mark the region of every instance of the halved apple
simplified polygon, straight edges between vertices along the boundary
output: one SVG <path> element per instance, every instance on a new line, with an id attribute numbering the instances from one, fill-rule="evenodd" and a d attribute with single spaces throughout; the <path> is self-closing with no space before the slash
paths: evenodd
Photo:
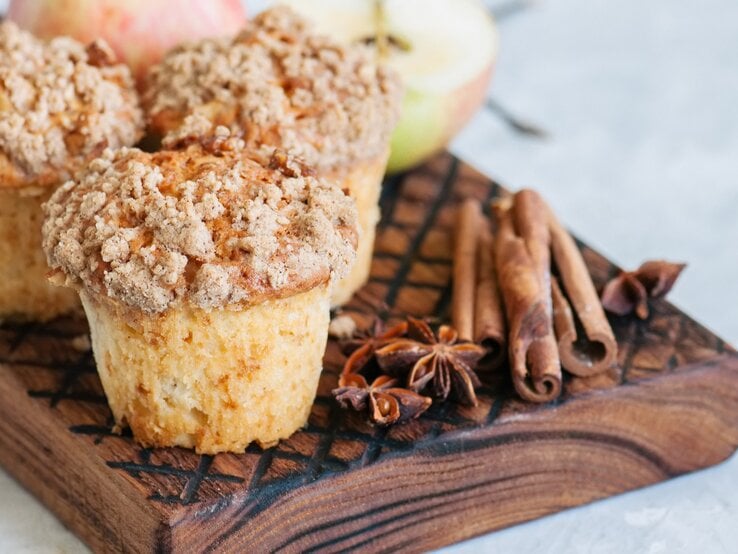
<path id="1" fill-rule="evenodd" d="M 281 0 L 315 22 L 319 30 L 345 43 L 361 42 L 376 45 L 383 61 L 398 71 L 404 80 L 406 91 L 401 120 L 392 138 L 392 153 L 389 165 L 389 171 L 400 171 L 417 164 L 445 146 L 469 120 L 484 100 L 497 56 L 498 34 L 492 18 L 481 0 Z"/>
<path id="2" fill-rule="evenodd" d="M 245 22 L 245 14 L 240 0 L 182 0 L 176 3 L 169 0 L 11 0 L 7 17 L 39 37 L 48 39 L 61 35 L 67 35 L 86 43 L 98 38 L 103 38 L 109 43 L 120 59 L 130 66 L 135 77 L 140 81 L 148 67 L 159 60 L 164 52 L 180 43 L 210 36 L 226 35 L 237 32 Z"/>

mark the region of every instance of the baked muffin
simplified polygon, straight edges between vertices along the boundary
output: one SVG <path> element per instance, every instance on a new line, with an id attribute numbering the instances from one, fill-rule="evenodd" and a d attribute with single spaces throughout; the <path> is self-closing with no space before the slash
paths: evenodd
<path id="1" fill-rule="evenodd" d="M 288 151 L 317 169 L 321 177 L 334 181 L 356 200 L 359 216 L 360 234 L 357 261 L 350 274 L 336 285 L 333 295 L 333 305 L 345 303 L 368 278 L 379 211 L 378 204 L 381 184 L 389 153 L 389 139 L 398 119 L 402 93 L 398 76 L 374 63 L 374 53 L 362 46 L 346 47 L 314 32 L 310 24 L 287 7 L 277 7 L 260 14 L 234 38 L 209 39 L 175 48 L 150 72 L 143 98 L 150 129 L 162 136 L 164 147 L 173 148 L 210 137 L 215 126 L 222 125 L 241 136 L 252 149 L 277 147 Z"/>
<path id="2" fill-rule="evenodd" d="M 50 286 L 45 276 L 48 270 L 41 247 L 42 204 L 57 185 L 69 178 L 73 172 L 101 153 L 106 146 L 115 147 L 134 144 L 142 135 L 143 117 L 129 71 L 124 65 L 116 64 L 112 53 L 104 42 L 96 42 L 87 46 L 68 38 L 59 38 L 44 43 L 10 22 L 2 22 L 0 26 L 0 319 L 11 317 L 25 319 L 47 320 L 71 310 L 80 304 L 71 291 Z"/>
<path id="3" fill-rule="evenodd" d="M 58 189 L 45 206 L 44 248 L 56 282 L 78 290 L 90 325 L 93 350 L 100 377 L 117 424 L 130 427 L 141 445 L 194 447 L 200 453 L 241 452 L 252 440 L 267 446 L 287 437 L 306 423 L 317 388 L 329 323 L 329 301 L 332 279 L 345 275 L 354 259 L 357 236 L 355 203 L 341 190 L 313 176 L 309 169 L 279 151 L 269 157 L 243 149 L 243 142 L 227 138 L 227 129 L 218 129 L 222 136 L 207 149 L 195 144 L 184 150 L 149 154 L 136 149 L 109 150 L 90 164 L 88 170 Z"/>

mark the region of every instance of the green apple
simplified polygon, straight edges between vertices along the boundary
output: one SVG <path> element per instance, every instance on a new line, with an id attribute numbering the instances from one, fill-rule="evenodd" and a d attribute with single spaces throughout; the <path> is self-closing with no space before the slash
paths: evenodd
<path id="1" fill-rule="evenodd" d="M 379 58 L 397 71 L 403 78 L 406 90 L 401 120 L 392 138 L 392 153 L 389 165 L 389 171 L 399 171 L 414 166 L 447 145 L 469 120 L 484 101 L 498 52 L 498 34 L 492 18 L 481 0 L 281 0 L 315 22 L 319 31 L 330 35 L 344 43 L 368 43 L 376 46 Z"/>

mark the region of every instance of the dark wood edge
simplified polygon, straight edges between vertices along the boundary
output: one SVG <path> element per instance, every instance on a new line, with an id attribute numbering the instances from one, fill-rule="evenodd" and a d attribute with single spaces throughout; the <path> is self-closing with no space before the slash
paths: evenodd
<path id="1" fill-rule="evenodd" d="M 0 380 L 0 449 L 0 466 L 13 469 L 13 477 L 33 494 L 95 551 L 130 551 L 132 545 L 123 542 L 131 526 L 137 527 L 136 544 L 150 544 L 152 552 L 163 534 L 170 534 L 170 526 L 165 523 L 166 518 L 154 503 L 142 508 L 140 490 L 121 474 L 111 471 L 104 460 L 95 451 L 95 446 L 84 441 L 68 441 L 69 430 L 54 413 L 38 414 L 42 410 L 53 412 L 52 408 L 27 395 L 18 395 L 18 390 L 25 390 L 21 384 L 5 389 L 12 380 Z M 43 427 L 17 423 L 19 419 L 30 417 L 36 414 Z M 77 487 L 86 482 L 94 485 L 81 492 Z M 0 364 L 0 370 L 12 375 L 6 364 Z M 132 513 L 140 514 L 136 522 L 129 521 Z M 32 428 L 39 434 L 24 432 Z"/>
<path id="2" fill-rule="evenodd" d="M 201 507 L 187 519 L 179 517 L 171 529 L 171 546 L 175 551 L 186 546 L 202 551 L 239 550 L 248 547 L 309 551 L 367 547 L 419 551 L 448 544 L 655 483 L 719 463 L 730 457 L 738 448 L 738 355 L 730 353 L 685 367 L 683 372 L 661 375 L 630 385 L 577 395 L 576 402 L 566 402 L 520 416 L 501 414 L 494 426 L 473 428 L 447 433 L 442 440 L 408 452 L 398 452 L 369 467 L 335 475 L 283 494 L 275 489 L 273 498 L 233 498 L 208 508 Z M 619 464 L 628 469 L 615 484 L 592 480 L 592 475 L 549 466 L 546 445 L 557 448 L 570 443 L 573 451 L 598 450 L 606 477 Z M 506 480 L 515 483 L 553 472 L 562 482 L 553 484 L 554 495 L 541 484 L 542 490 L 515 493 L 516 497 L 531 495 L 531 504 L 542 505 L 535 514 L 514 512 L 510 520 L 502 517 L 505 510 L 494 506 Z M 431 511 L 438 511 L 441 505 L 410 510 L 402 516 L 383 516 L 431 498 L 454 498 L 455 512 L 479 513 L 480 523 L 447 530 L 440 534 L 424 533 L 424 516 L 433 526 Z M 450 460 L 454 470 L 470 472 L 469 463 L 485 478 L 481 484 L 467 484 L 456 499 L 452 481 L 442 484 L 437 466 Z M 419 464 L 432 464 L 435 477 L 433 483 L 418 483 L 409 478 L 406 488 L 386 489 L 381 476 L 413 475 Z M 609 432 L 587 431 L 588 420 L 580 416 L 604 410 L 599 397 L 604 393 L 608 396 L 605 416 L 611 415 Z M 673 437 L 659 435 L 660 430 L 678 426 L 691 441 L 690 447 L 676 451 Z M 511 447 L 532 463 L 526 469 L 526 475 L 514 475 L 516 460 L 505 460 Z M 324 511 L 347 514 L 324 525 L 311 520 L 310 514 Z M 226 532 L 209 533 L 208 521 L 214 517 L 234 523 Z M 327 509 L 311 508 L 316 503 L 335 501 L 348 504 Z M 700 418 L 709 418 L 720 433 L 706 433 Z M 376 542 L 358 544 L 359 538 L 377 532 Z M 691 416 L 681 419 L 674 409 L 681 406 Z M 382 501 L 374 502 L 367 496 L 373 488 Z M 555 422 L 545 416 L 550 410 L 558 411 Z M 477 490 L 486 490 L 490 497 L 485 503 Z M 391 531 L 399 517 L 405 523 Z M 655 408 L 663 418 L 652 417 Z M 621 417 L 630 410 L 633 417 Z M 262 517 L 268 507 L 270 516 Z"/>

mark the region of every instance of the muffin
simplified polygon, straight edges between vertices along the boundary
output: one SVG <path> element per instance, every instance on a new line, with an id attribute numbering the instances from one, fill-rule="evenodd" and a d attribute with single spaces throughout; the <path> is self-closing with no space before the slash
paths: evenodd
<path id="1" fill-rule="evenodd" d="M 362 46 L 344 47 L 326 37 L 315 34 L 310 24 L 288 8 L 277 7 L 260 14 L 234 38 L 209 39 L 175 48 L 149 74 L 143 100 L 150 129 L 163 137 L 164 148 L 177 148 L 195 141 L 208 140 L 216 126 L 223 125 L 243 138 L 248 146 L 255 149 L 276 147 L 286 150 L 316 168 L 320 176 L 335 182 L 355 199 L 358 209 L 360 233 L 357 260 L 349 275 L 337 284 L 331 301 L 335 305 L 345 303 L 368 278 L 379 211 L 378 202 L 382 180 L 389 154 L 389 139 L 398 119 L 402 93 L 398 77 L 387 69 L 376 66 L 373 52 Z"/>
<path id="2" fill-rule="evenodd" d="M 45 276 L 48 270 L 41 247 L 42 204 L 59 184 L 70 178 L 74 171 L 101 154 L 104 148 L 131 145 L 142 136 L 143 117 L 129 71 L 124 65 L 116 64 L 112 53 L 105 43 L 98 41 L 87 46 L 68 38 L 59 38 L 44 43 L 10 22 L 2 22 L 0 26 L 0 318 L 48 320 L 77 308 L 80 302 L 72 291 L 50 286 Z"/>
<path id="3" fill-rule="evenodd" d="M 224 451 L 241 452 L 253 441 L 268 447 L 305 425 L 316 393 L 329 322 L 329 302 L 332 280 L 344 276 L 354 260 L 357 237 L 355 204 L 342 190 L 313 176 L 308 168 L 278 150 L 269 157 L 243 149 L 243 142 L 227 137 L 227 129 L 217 130 L 222 139 L 205 148 L 195 144 L 183 150 L 149 154 L 136 149 L 108 150 L 75 179 L 58 188 L 45 206 L 44 244 L 54 282 L 78 290 L 90 325 L 93 350 L 100 377 L 117 425 L 130 426 L 137 441 L 146 446 L 180 446 L 211 454 Z"/>

